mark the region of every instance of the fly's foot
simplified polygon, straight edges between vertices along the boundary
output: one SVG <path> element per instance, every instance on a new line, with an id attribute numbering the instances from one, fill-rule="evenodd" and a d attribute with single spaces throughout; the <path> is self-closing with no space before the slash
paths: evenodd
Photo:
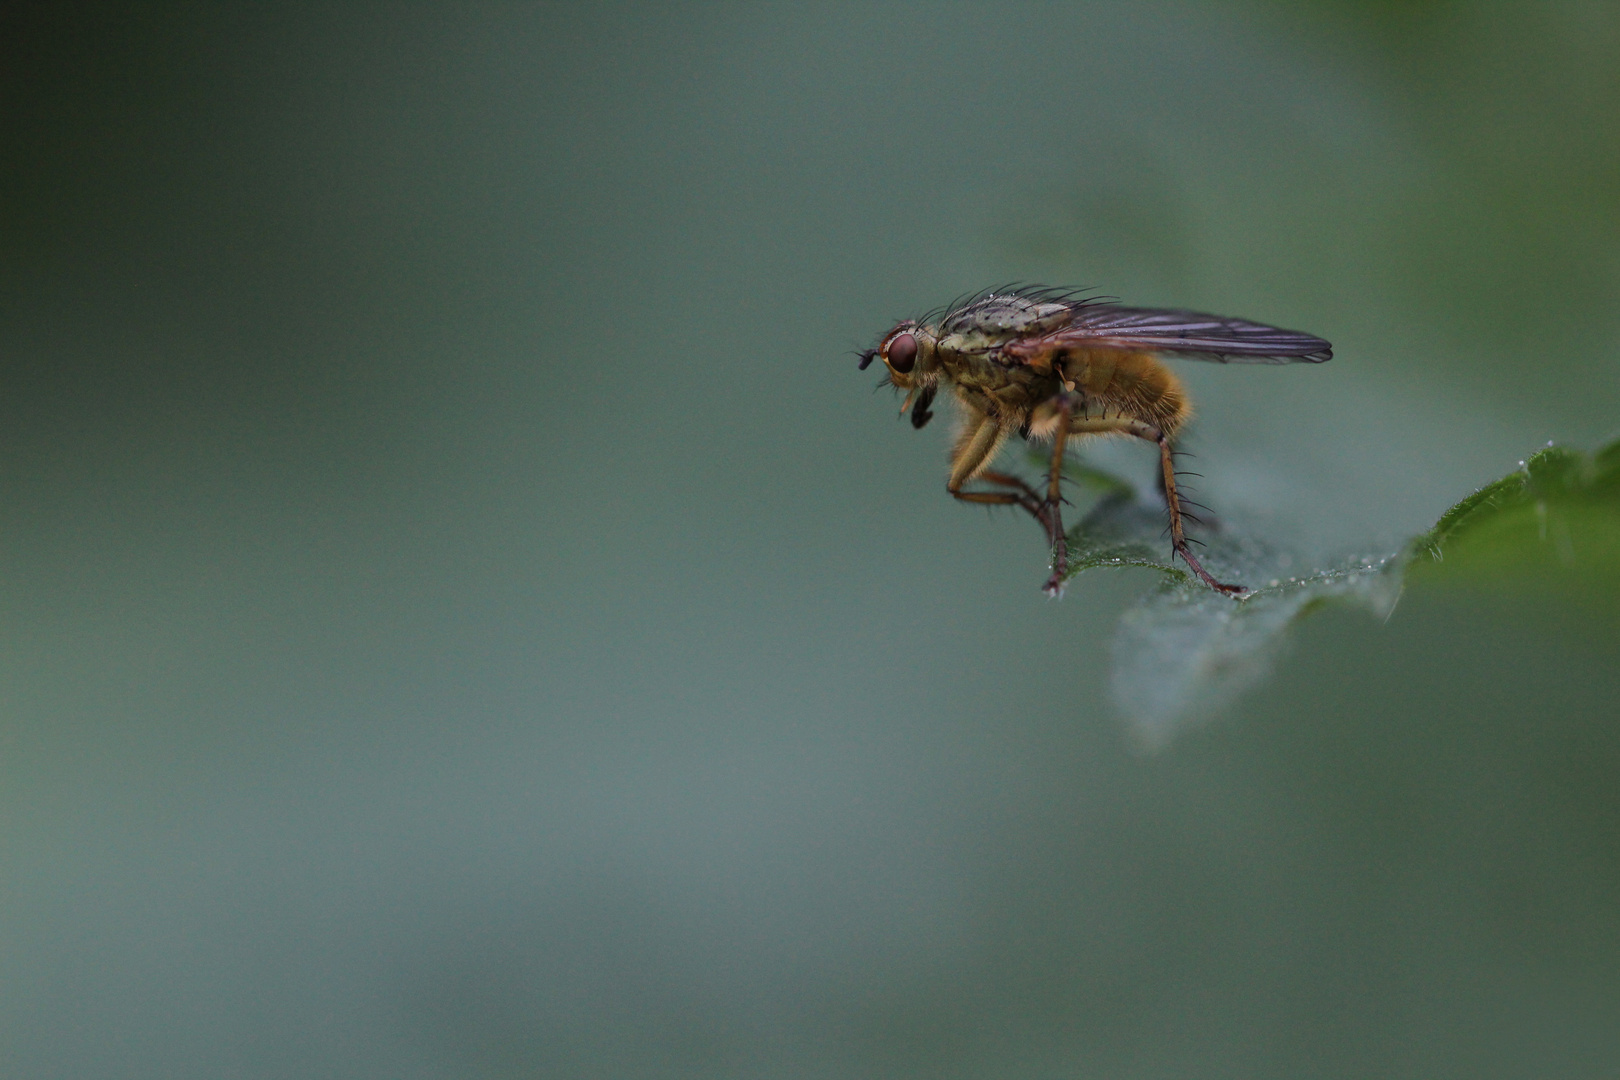
<path id="1" fill-rule="evenodd" d="M 1178 544 L 1175 552 L 1180 555 L 1199 579 L 1213 590 L 1224 596 L 1237 597 L 1249 592 L 1246 586 L 1219 582 L 1203 568 L 1201 564 L 1185 544 Z"/>

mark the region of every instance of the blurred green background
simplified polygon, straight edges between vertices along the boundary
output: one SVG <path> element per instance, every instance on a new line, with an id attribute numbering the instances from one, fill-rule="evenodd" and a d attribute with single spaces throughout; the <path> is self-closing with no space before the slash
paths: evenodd
<path id="1" fill-rule="evenodd" d="M 1589 447 L 1615 432 L 1620 403 L 1620 13 L 1613 3 L 1254 3 L 759 5 L 75 5 L 14 8 L 3 19 L 4 146 L 0 193 L 0 1072 L 13 1077 L 1595 1077 L 1620 1064 L 1620 674 L 1613 607 L 1463 574 L 1419 576 L 1388 623 L 1345 611 L 1307 621 L 1274 680 L 1156 755 L 1136 754 L 1104 690 L 1113 627 L 1149 572 L 1091 573 L 1051 604 L 1035 527 L 958 507 L 943 492 L 945 432 L 913 433 L 850 355 L 898 319 L 999 281 L 1035 280 L 1299 326 L 1335 342 L 1323 368 L 1180 366 L 1202 409 L 1190 437 L 1207 502 L 1310 557 L 1399 541 L 1551 439 Z"/>

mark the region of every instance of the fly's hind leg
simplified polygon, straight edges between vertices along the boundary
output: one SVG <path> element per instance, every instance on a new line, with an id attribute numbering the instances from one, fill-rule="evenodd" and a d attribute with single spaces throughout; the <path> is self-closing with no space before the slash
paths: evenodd
<path id="1" fill-rule="evenodd" d="M 1162 430 L 1147 422 L 1126 418 L 1104 419 L 1077 419 L 1069 424 L 1070 433 L 1112 433 L 1127 434 L 1156 444 L 1160 450 L 1162 490 L 1166 501 L 1173 549 L 1187 564 L 1197 577 L 1214 590 L 1225 595 L 1237 595 L 1247 591 L 1244 586 L 1219 582 L 1206 571 L 1191 550 L 1185 534 L 1183 512 L 1178 494 L 1171 445 Z"/>
<path id="2" fill-rule="evenodd" d="M 1053 446 L 1046 503 L 1052 542 L 1052 563 L 1051 574 L 1044 588 L 1049 596 L 1060 597 L 1067 574 L 1067 542 L 1061 519 L 1061 490 L 1062 470 L 1072 419 L 1069 402 L 1064 399 L 1053 438 Z"/>

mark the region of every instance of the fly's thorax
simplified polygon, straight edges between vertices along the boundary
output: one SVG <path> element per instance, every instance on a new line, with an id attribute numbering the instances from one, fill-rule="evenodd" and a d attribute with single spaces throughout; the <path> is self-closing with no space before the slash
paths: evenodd
<path id="1" fill-rule="evenodd" d="M 957 395 L 970 408 L 1014 430 L 1025 428 L 1031 413 L 1043 403 L 1056 399 L 1063 388 L 1055 377 L 1020 368 L 1010 368 L 994 363 L 988 363 L 951 371 L 951 381 Z"/>
<path id="2" fill-rule="evenodd" d="M 1030 335 L 1043 333 L 1065 323 L 1073 315 L 1070 305 L 1026 296 L 993 294 L 978 298 L 946 316 L 942 321 L 937 346 L 945 369 L 952 379 L 994 383 L 1009 366 L 1002 354 L 1005 347 Z"/>
<path id="3" fill-rule="evenodd" d="M 989 294 L 975 299 L 949 314 L 942 322 L 941 328 L 945 335 L 984 335 L 998 345 L 1018 335 L 1043 332 L 1064 324 L 1073 314 L 1072 304 L 1029 296 Z"/>
<path id="4" fill-rule="evenodd" d="M 941 339 L 938 349 L 944 374 L 956 385 L 1004 397 L 1015 390 L 1018 396 L 1032 400 L 1055 394 L 1060 388 L 1059 380 L 1049 371 L 1042 371 L 1030 366 L 1008 363 L 1000 352 L 988 347 L 966 344 L 960 334 Z"/>
<path id="5" fill-rule="evenodd" d="M 1014 334 L 973 329 L 944 335 L 938 341 L 938 348 L 947 366 L 968 368 L 989 363 L 989 356 L 1013 339 Z"/>

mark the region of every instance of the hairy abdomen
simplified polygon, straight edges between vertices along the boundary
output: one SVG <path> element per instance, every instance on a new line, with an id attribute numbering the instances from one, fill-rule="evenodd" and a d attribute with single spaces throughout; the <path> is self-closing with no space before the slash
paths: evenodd
<path id="1" fill-rule="evenodd" d="M 1169 437 L 1191 416 L 1190 404 L 1180 380 L 1150 353 L 1100 350 L 1073 351 L 1063 367 L 1086 400 L 1086 413 L 1091 416 L 1122 415 L 1151 423 Z"/>

